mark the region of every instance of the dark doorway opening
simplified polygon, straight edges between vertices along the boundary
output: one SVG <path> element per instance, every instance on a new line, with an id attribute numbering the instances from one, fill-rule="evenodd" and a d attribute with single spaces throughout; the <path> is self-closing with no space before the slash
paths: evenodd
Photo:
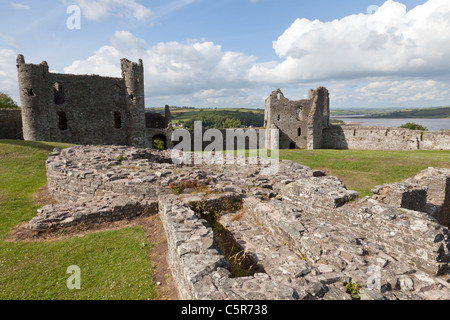
<path id="1" fill-rule="evenodd" d="M 121 113 L 119 112 L 114 112 L 114 128 L 118 128 L 116 129 L 122 128 Z"/>
<path id="2" fill-rule="evenodd" d="M 59 120 L 58 118 L 59 122 L 58 124 L 59 130 L 64 131 L 68 129 L 68 123 L 66 113 L 62 111 L 60 111 L 57 113 Z"/>

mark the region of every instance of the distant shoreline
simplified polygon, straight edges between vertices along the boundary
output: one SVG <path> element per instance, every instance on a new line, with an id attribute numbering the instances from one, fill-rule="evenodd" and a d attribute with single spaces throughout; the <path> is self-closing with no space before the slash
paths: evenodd
<path id="1" fill-rule="evenodd" d="M 411 122 L 419 124 L 431 131 L 450 130 L 450 119 L 427 119 L 423 118 L 421 119 L 411 118 L 407 119 L 403 118 L 382 118 L 352 117 L 333 117 L 331 118 L 343 121 L 340 125 L 347 127 L 354 126 L 372 126 L 395 127 L 399 127 L 409 122 Z"/>

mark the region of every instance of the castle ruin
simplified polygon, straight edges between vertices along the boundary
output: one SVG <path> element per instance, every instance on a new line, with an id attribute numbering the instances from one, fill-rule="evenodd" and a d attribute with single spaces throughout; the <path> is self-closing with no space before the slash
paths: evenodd
<path id="1" fill-rule="evenodd" d="M 0 120 L 19 123 L 12 127 L 6 125 L 0 133 L 0 138 L 22 137 L 26 140 L 89 144 L 122 145 L 152 148 L 155 140 L 162 140 L 166 149 L 173 148 L 175 143 L 172 139 L 173 130 L 169 106 L 165 108 L 164 114 L 145 111 L 144 73 L 142 59 L 137 64 L 125 59 L 121 60 L 122 78 L 103 77 L 96 75 L 78 75 L 50 73 L 48 65 L 45 61 L 38 65 L 26 64 L 23 56 L 18 54 L 17 65 L 22 110 L 0 110 Z M 265 129 L 279 129 L 279 149 L 349 149 L 372 150 L 450 150 L 450 131 L 418 131 L 396 128 L 330 125 L 330 101 L 328 89 L 320 87 L 315 90 L 310 89 L 308 99 L 292 101 L 285 97 L 280 89 L 273 91 L 265 101 Z M 263 145 L 269 149 L 277 147 L 271 145 L 271 130 L 266 130 Z M 23 125 L 20 129 L 20 119 Z"/>
<path id="2" fill-rule="evenodd" d="M 39 141 L 62 142 L 77 144 L 107 144 L 124 145 L 140 147 L 152 146 L 155 139 L 159 139 L 163 141 L 166 147 L 171 146 L 170 141 L 172 130 L 170 111 L 166 105 L 165 116 L 145 111 L 144 72 L 142 60 L 138 63 L 134 63 L 126 59 L 121 60 L 122 78 L 104 77 L 96 75 L 77 75 L 50 73 L 48 65 L 45 61 L 38 65 L 32 64 L 26 64 L 23 55 L 19 55 L 17 59 L 17 65 L 21 106 L 23 136 L 24 140 Z"/>
<path id="3" fill-rule="evenodd" d="M 295 101 L 291 101 L 284 96 L 280 89 L 273 91 L 265 101 L 265 128 L 270 129 L 279 129 L 279 149 L 344 149 L 367 150 L 450 150 L 450 131 L 421 131 L 390 127 L 330 125 L 330 102 L 328 89 L 320 86 L 317 90 L 309 90 L 309 99 Z M 270 141 L 270 130 L 266 131 L 266 141 Z"/>
<path id="4" fill-rule="evenodd" d="M 327 89 L 319 86 L 318 90 L 309 90 L 309 99 L 295 101 L 291 101 L 284 96 L 280 89 L 272 92 L 265 102 L 265 127 L 269 129 L 277 129 L 280 131 L 279 140 L 279 149 L 319 149 L 322 147 L 323 129 L 329 127 L 329 117 L 330 111 L 329 94 Z M 266 141 L 271 141 L 270 136 L 270 130 L 267 130 Z"/>
<path id="5" fill-rule="evenodd" d="M 449 237 L 450 169 L 430 168 L 407 181 L 375 187 L 372 197 L 358 198 L 358 193 L 349 189 L 337 178 L 291 161 L 280 161 L 278 174 L 261 174 L 271 163 L 266 158 L 259 159 L 257 164 L 242 165 L 246 159 L 226 165 L 222 153 L 211 153 L 211 163 L 174 164 L 171 152 L 151 150 L 154 139 L 161 139 L 169 149 L 172 130 L 170 109 L 166 106 L 164 115 L 146 112 L 144 104 L 143 64 L 122 60 L 122 78 L 68 75 L 50 73 L 46 61 L 39 65 L 27 64 L 20 54 L 17 61 L 22 109 L 23 134 L 26 140 L 69 142 L 83 145 L 62 150 L 54 149 L 46 162 L 49 194 L 58 202 L 39 209 L 36 216 L 23 227 L 38 236 L 42 232 L 57 232 L 61 229 L 150 216 L 158 214 L 164 227 L 168 245 L 167 258 L 180 298 L 218 300 L 347 300 L 352 298 L 343 283 L 360 285 L 360 298 L 364 300 L 383 300 L 450 299 L 450 242 Z M 266 99 L 265 128 L 280 130 L 280 148 L 302 149 L 339 148 L 378 148 L 403 150 L 420 149 L 450 149 L 449 133 L 418 133 L 405 129 L 331 126 L 329 122 L 330 105 L 328 89 L 322 87 L 309 91 L 309 99 L 292 101 L 286 98 L 278 88 Z M 250 260 L 252 272 L 243 275 L 235 272 L 230 258 L 219 243 L 219 233 L 214 229 L 217 225 L 228 232 L 233 245 Z M 205 220 L 208 215 L 218 220 L 211 222 Z"/>

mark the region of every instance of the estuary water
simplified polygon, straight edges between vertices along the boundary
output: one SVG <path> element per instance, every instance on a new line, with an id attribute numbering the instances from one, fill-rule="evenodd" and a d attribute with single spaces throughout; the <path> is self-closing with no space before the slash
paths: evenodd
<path id="1" fill-rule="evenodd" d="M 352 116 L 350 117 L 346 116 L 342 117 L 338 116 L 333 116 L 332 119 L 341 120 L 349 124 L 352 124 L 364 126 L 375 126 L 394 127 L 398 127 L 409 122 L 420 124 L 426 128 L 431 131 L 450 130 L 450 119 L 411 119 L 407 118 L 397 119 L 371 118 L 366 118 L 362 116 Z"/>

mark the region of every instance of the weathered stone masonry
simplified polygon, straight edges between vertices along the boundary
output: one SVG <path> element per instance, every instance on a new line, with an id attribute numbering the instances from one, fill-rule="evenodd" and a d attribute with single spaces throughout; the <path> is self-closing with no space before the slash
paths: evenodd
<path id="1" fill-rule="evenodd" d="M 265 102 L 265 128 L 276 129 L 280 130 L 279 149 L 344 149 L 367 150 L 450 150 L 450 131 L 418 131 L 400 128 L 353 126 L 330 125 L 329 119 L 330 111 L 330 103 L 328 89 L 320 87 L 316 90 L 310 90 L 308 100 L 291 101 L 284 96 L 280 89 L 272 92 Z M 266 141 L 270 141 L 270 135 L 266 135 Z"/>
<path id="2" fill-rule="evenodd" d="M 319 149 L 322 145 L 322 129 L 329 127 L 329 94 L 327 89 L 319 86 L 318 90 L 309 90 L 309 99 L 295 101 L 291 101 L 284 96 L 280 89 L 273 91 L 265 101 L 265 127 L 268 129 L 276 129 L 280 130 L 279 149 Z M 266 141 L 271 141 L 270 136 L 270 131 L 267 131 Z"/>
<path id="3" fill-rule="evenodd" d="M 50 73 L 48 65 L 45 61 L 38 65 L 26 64 L 23 56 L 18 55 L 17 62 L 20 95 L 22 107 L 23 134 L 25 140 L 65 142 L 80 144 L 115 144 L 144 146 L 144 111 L 143 66 L 141 60 L 138 65 L 125 59 L 121 60 L 122 68 L 122 78 L 112 78 L 96 76 L 61 74 Z"/>
<path id="4" fill-rule="evenodd" d="M 159 213 L 165 229 L 169 245 L 168 260 L 182 299 L 350 299 L 342 282 L 354 281 L 361 285 L 361 298 L 366 299 L 450 299 L 450 283 L 448 282 L 449 246 L 448 229 L 432 216 L 439 209 L 441 218 L 449 214 L 441 210 L 448 204 L 450 171 L 443 169 L 428 169 L 404 184 L 414 184 L 414 188 L 404 188 L 397 185 L 379 187 L 395 191 L 389 193 L 377 192 L 374 197 L 357 200 L 357 193 L 346 189 L 340 180 L 291 161 L 281 161 L 278 175 L 262 175 L 260 171 L 271 164 L 261 159 L 259 165 L 215 165 L 222 155 L 217 153 L 212 164 L 194 165 L 175 165 L 171 163 L 170 152 L 157 152 L 152 150 L 113 146 L 108 147 L 80 146 L 51 153 L 46 165 L 50 192 L 60 204 L 43 207 L 28 226 L 35 231 L 83 224 L 125 219 Z M 234 277 L 230 271 L 230 263 L 219 249 L 214 231 L 194 210 L 192 205 L 219 208 L 218 203 L 240 199 L 244 208 L 238 212 L 220 211 L 219 220 L 224 229 L 229 230 L 243 251 L 254 259 L 262 271 L 243 277 Z M 409 210 L 401 207 L 415 203 L 398 201 L 414 190 L 426 190 L 432 190 L 431 194 L 419 193 L 426 201 L 425 212 Z M 181 181 L 193 181 L 205 187 L 200 190 L 187 189 L 178 196 L 174 195 L 170 186 Z M 383 194 L 392 194 L 397 196 L 379 198 Z"/>
<path id="5" fill-rule="evenodd" d="M 421 131 L 398 128 L 361 126 L 338 126 L 334 125 L 323 130 L 323 143 L 322 148 L 327 149 L 344 149 L 367 150 L 450 150 L 450 131 Z"/>
<path id="6" fill-rule="evenodd" d="M 49 72 L 49 66 L 45 61 L 38 65 L 25 63 L 24 57 L 20 54 L 17 59 L 17 64 L 23 133 L 24 140 L 39 141 L 64 142 L 76 144 L 85 144 L 123 145 L 143 147 L 151 147 L 155 139 L 159 138 L 165 142 L 166 147 L 172 147 L 170 139 L 173 130 L 167 105 L 165 117 L 145 111 L 144 76 L 143 62 L 134 63 L 126 59 L 121 60 L 122 77 L 118 78 L 89 75 L 58 74 Z"/>
<path id="7" fill-rule="evenodd" d="M 0 139 L 14 139 L 18 140 L 22 139 L 22 130 L 21 113 L 21 109 L 0 109 Z"/>

